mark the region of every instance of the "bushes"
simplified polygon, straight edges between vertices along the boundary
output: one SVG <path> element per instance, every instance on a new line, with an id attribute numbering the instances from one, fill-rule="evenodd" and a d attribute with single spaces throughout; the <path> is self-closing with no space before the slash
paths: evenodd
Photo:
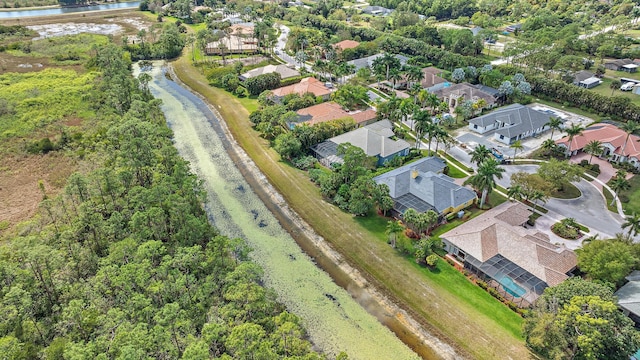
<path id="1" fill-rule="evenodd" d="M 245 81 L 244 86 L 248 91 L 250 95 L 258 95 L 264 91 L 274 89 L 280 86 L 281 76 L 279 73 L 270 73 L 268 74 L 263 74 L 249 79 Z"/>
<path id="2" fill-rule="evenodd" d="M 566 218 L 555 224 L 550 229 L 557 235 L 563 238 L 568 239 L 578 239 L 581 235 L 581 228 L 579 224 L 572 218 Z"/>
<path id="3" fill-rule="evenodd" d="M 596 177 L 600 174 L 601 170 L 600 169 L 599 164 L 589 164 L 588 160 L 585 159 L 580 162 L 579 165 Z"/>

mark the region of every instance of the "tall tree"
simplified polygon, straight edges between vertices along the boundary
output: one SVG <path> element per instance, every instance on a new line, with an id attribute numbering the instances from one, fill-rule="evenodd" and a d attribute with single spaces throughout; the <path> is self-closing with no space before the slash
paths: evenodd
<path id="1" fill-rule="evenodd" d="M 548 124 L 551 131 L 550 139 L 553 139 L 553 137 L 555 130 L 559 130 L 561 129 L 563 124 L 563 120 L 561 118 L 557 117 L 550 117 Z"/>
<path id="2" fill-rule="evenodd" d="M 548 161 L 543 163 L 539 166 L 537 173 L 545 180 L 552 184 L 555 190 L 562 191 L 564 187 L 567 183 L 580 180 L 580 175 L 582 174 L 582 170 L 578 165 L 572 164 L 567 161 L 562 161 L 552 158 Z"/>
<path id="3" fill-rule="evenodd" d="M 592 279 L 611 283 L 619 286 L 633 269 L 640 259 L 634 257 L 631 244 L 624 242 L 608 240 L 595 240 L 583 245 L 581 249 L 575 250 L 578 257 L 578 267 L 587 274 Z"/>
<path id="4" fill-rule="evenodd" d="M 586 144 L 583 150 L 587 153 L 590 154 L 589 163 L 590 164 L 591 164 L 592 158 L 594 155 L 600 156 L 603 152 L 603 147 L 601 142 L 597 140 L 593 140 Z"/>
<path id="5" fill-rule="evenodd" d="M 466 185 L 472 185 L 477 190 L 482 192 L 480 204 L 480 209 L 484 206 L 488 193 L 490 193 L 496 185 L 495 179 L 501 179 L 505 170 L 505 169 L 499 166 L 500 164 L 494 158 L 490 158 L 480 163 L 476 174 L 468 178 L 464 183 Z"/>
<path id="6" fill-rule="evenodd" d="M 485 145 L 481 144 L 477 146 L 476 146 L 472 153 L 471 154 L 471 162 L 475 162 L 478 166 L 484 161 L 491 158 L 493 156 L 491 150 L 486 147 Z"/>
<path id="7" fill-rule="evenodd" d="M 610 204 L 612 207 L 618 197 L 620 192 L 623 191 L 630 189 L 631 185 L 625 176 L 615 176 L 608 184 L 610 188 L 614 191 L 614 196 L 611 203 Z"/>
<path id="8" fill-rule="evenodd" d="M 399 221 L 388 221 L 385 233 L 388 237 L 388 240 L 392 247 L 395 248 L 398 234 L 402 232 L 403 228 L 402 225 L 400 225 Z"/>
<path id="9" fill-rule="evenodd" d="M 570 157 L 572 154 L 572 145 L 573 139 L 577 136 L 578 136 L 582 135 L 584 128 L 581 126 L 573 123 L 571 127 L 565 129 L 566 134 L 567 133 L 569 145 L 568 143 L 568 156 Z"/>
<path id="10" fill-rule="evenodd" d="M 622 229 L 627 229 L 627 237 L 636 236 L 640 233 L 640 214 L 634 212 L 633 215 L 629 216 L 626 217 L 625 221 L 622 225 Z"/>
<path id="11" fill-rule="evenodd" d="M 523 150 L 524 148 L 523 144 L 522 144 L 521 140 L 517 140 L 508 146 L 514 150 L 514 153 L 513 158 L 515 163 L 516 155 L 517 157 L 517 152 Z"/>

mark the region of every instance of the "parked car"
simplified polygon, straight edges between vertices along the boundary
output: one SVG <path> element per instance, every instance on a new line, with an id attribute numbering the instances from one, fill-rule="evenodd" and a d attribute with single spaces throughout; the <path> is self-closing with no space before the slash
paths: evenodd
<path id="1" fill-rule="evenodd" d="M 635 85 L 635 83 L 631 82 L 625 82 L 620 88 L 621 91 L 631 91 Z"/>

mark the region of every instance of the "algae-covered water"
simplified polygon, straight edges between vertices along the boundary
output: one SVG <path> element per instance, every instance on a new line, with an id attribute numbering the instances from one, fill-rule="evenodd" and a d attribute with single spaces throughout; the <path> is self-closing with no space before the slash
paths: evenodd
<path id="1" fill-rule="evenodd" d="M 325 353 L 334 356 L 344 350 L 351 359 L 415 359 L 419 358 L 387 328 L 358 304 L 345 290 L 334 283 L 327 273 L 318 268 L 282 227 L 265 205 L 251 189 L 225 149 L 229 144 L 217 118 L 200 99 L 164 76 L 160 68 L 156 65 L 150 73 L 154 79 L 148 84 L 155 97 L 163 101 L 162 109 L 174 134 L 174 143 L 182 157 L 191 163 L 191 168 L 203 181 L 208 195 L 207 210 L 212 223 L 225 235 L 245 239 L 253 250 L 251 256 L 254 261 L 264 268 L 266 286 L 275 290 L 281 302 L 302 319 L 315 346 Z"/>

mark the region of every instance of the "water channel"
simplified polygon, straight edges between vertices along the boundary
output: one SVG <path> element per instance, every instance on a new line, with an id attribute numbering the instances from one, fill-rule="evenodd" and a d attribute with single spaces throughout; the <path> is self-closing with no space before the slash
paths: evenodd
<path id="1" fill-rule="evenodd" d="M 139 7 L 141 1 L 134 1 L 132 2 L 123 2 L 77 7 L 58 7 L 34 9 L 18 10 L 4 11 L 0 11 L 0 19 L 10 19 L 27 17 L 40 16 L 60 15 L 62 14 L 82 12 L 90 11 L 135 8 Z"/>
<path id="2" fill-rule="evenodd" d="M 303 320 L 311 340 L 317 348 L 333 357 L 343 350 L 353 359 L 419 359 L 418 355 L 412 351 L 374 316 L 369 313 L 345 290 L 332 281 L 331 277 L 317 266 L 313 259 L 306 255 L 251 188 L 228 153 L 231 145 L 219 121 L 203 101 L 165 76 L 162 69 L 156 65 L 150 73 L 153 78 L 149 85 L 153 95 L 163 101 L 162 109 L 174 134 L 174 143 L 182 157 L 189 161 L 192 169 L 204 182 L 204 187 L 208 194 L 207 209 L 211 221 L 224 235 L 245 239 L 252 248 L 252 259 L 264 268 L 266 285 L 275 290 L 280 301 Z M 434 354 L 427 358 L 435 359 L 440 357 Z"/>

